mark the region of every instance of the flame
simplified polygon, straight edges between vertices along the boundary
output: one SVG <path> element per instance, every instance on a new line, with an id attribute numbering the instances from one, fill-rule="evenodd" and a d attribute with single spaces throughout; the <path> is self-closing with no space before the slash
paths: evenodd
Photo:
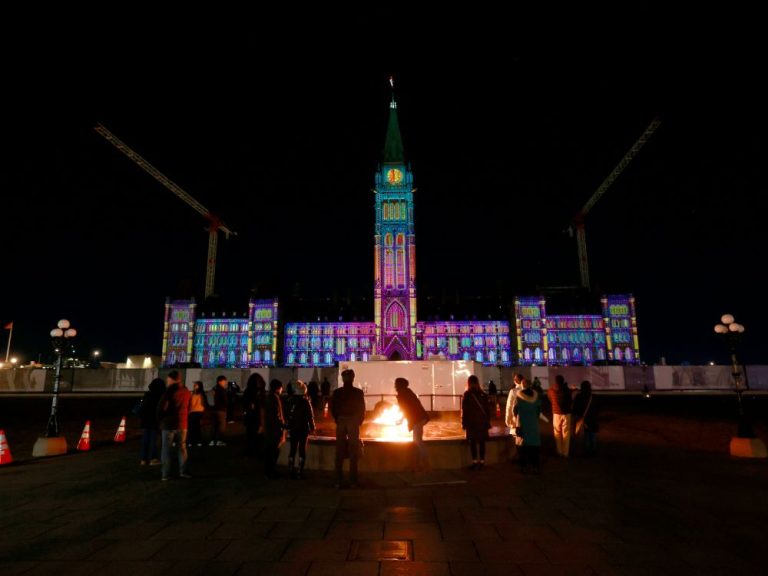
<path id="1" fill-rule="evenodd" d="M 407 423 L 401 411 L 397 405 L 386 407 L 377 418 L 372 421 L 375 424 L 379 425 L 379 429 L 377 439 L 391 441 L 399 441 L 403 442 L 412 441 L 412 433 L 408 430 Z"/>

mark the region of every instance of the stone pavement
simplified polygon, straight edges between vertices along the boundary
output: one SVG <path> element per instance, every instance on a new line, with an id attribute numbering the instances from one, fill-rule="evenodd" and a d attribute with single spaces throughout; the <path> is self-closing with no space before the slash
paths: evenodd
<path id="1" fill-rule="evenodd" d="M 582 574 L 764 574 L 768 555 L 765 536 L 768 507 L 768 463 L 731 460 L 718 444 L 713 450 L 700 440 L 682 446 L 655 432 L 660 424 L 637 419 L 633 427 L 614 426 L 601 434 L 602 452 L 598 458 L 547 459 L 541 476 L 522 476 L 512 462 L 478 471 L 444 471 L 421 475 L 386 473 L 366 475 L 359 490 L 334 490 L 330 473 L 308 471 L 308 480 L 264 480 L 257 462 L 244 459 L 236 442 L 224 448 L 198 448 L 193 452 L 192 479 L 161 483 L 159 468 L 138 467 L 137 442 L 41 461 L 28 461 L 0 469 L 0 574 L 153 575 L 252 575 L 353 576 L 416 574 L 443 576 Z M 690 428 L 693 436 L 702 437 L 728 428 Z"/>

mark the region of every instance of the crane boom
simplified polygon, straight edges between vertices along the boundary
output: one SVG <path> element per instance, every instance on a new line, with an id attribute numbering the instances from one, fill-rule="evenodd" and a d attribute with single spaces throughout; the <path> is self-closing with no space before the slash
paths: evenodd
<path id="1" fill-rule="evenodd" d="M 655 131 L 661 123 L 660 118 L 654 118 L 644 132 L 625 155 L 609 175 L 605 179 L 591 197 L 585 204 L 577 216 L 585 217 L 595 204 L 604 194 L 611 185 L 623 171 Z"/>
<path id="2" fill-rule="evenodd" d="M 609 175 L 605 179 L 579 212 L 574 219 L 576 231 L 581 283 L 582 288 L 590 289 L 590 285 L 585 226 L 584 222 L 587 215 L 596 203 L 605 193 L 656 130 L 662 122 L 659 118 L 654 118 L 646 129 Z"/>
<path id="3" fill-rule="evenodd" d="M 149 162 L 123 142 L 101 124 L 97 124 L 94 129 L 102 136 L 124 154 L 164 186 L 212 223 L 218 229 L 228 235 L 237 235 L 225 225 L 204 206 L 162 173 Z"/>
<path id="4" fill-rule="evenodd" d="M 101 124 L 97 124 L 94 129 L 109 142 L 164 186 L 208 220 L 209 243 L 208 248 L 205 287 L 205 297 L 207 298 L 214 293 L 215 277 L 218 237 L 218 231 L 224 232 L 226 237 L 237 234 L 222 223 L 220 219 L 152 165 L 140 155 L 124 143 Z"/>

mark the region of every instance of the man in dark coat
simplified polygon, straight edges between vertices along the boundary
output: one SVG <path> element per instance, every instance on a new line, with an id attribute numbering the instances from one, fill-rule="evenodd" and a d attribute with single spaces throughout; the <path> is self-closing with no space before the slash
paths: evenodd
<path id="1" fill-rule="evenodd" d="M 336 454 L 335 458 L 336 480 L 336 487 L 341 488 L 343 480 L 343 461 L 346 454 L 350 457 L 350 487 L 356 487 L 358 480 L 358 463 L 360 443 L 359 431 L 365 417 L 365 403 L 363 391 L 353 386 L 355 374 L 353 370 L 347 369 L 341 372 L 343 386 L 335 390 L 331 398 L 331 412 L 336 424 Z"/>
<path id="2" fill-rule="evenodd" d="M 418 472 L 428 471 L 430 467 L 423 437 L 424 426 L 429 421 L 429 417 L 427 413 L 416 394 L 409 387 L 409 381 L 401 377 L 395 378 L 395 387 L 397 394 L 397 399 L 399 407 L 404 417 L 408 423 L 408 429 L 413 432 L 413 442 L 416 448 L 417 456 L 415 470 Z"/>
<path id="3" fill-rule="evenodd" d="M 481 470 L 485 465 L 486 442 L 490 436 L 488 431 L 491 427 L 489 403 L 487 395 L 481 390 L 477 375 L 470 375 L 467 382 L 467 389 L 462 397 L 461 412 L 461 418 L 462 428 L 466 431 L 466 435 L 469 442 L 473 463 L 470 467 L 471 470 Z"/>
<path id="4" fill-rule="evenodd" d="M 216 378 L 216 384 L 212 390 L 213 394 L 212 428 L 211 439 L 209 446 L 223 446 L 227 444 L 221 439 L 227 423 L 227 417 L 228 395 L 227 390 L 228 384 L 226 376 L 221 375 Z"/>
<path id="5" fill-rule="evenodd" d="M 187 458 L 186 439 L 188 427 L 188 413 L 191 396 L 190 391 L 184 387 L 179 372 L 173 369 L 167 376 L 168 387 L 158 403 L 157 410 L 158 417 L 162 430 L 162 481 L 169 480 L 172 466 L 171 458 L 173 445 L 178 453 L 179 477 L 184 478 L 190 478 L 187 469 Z"/>

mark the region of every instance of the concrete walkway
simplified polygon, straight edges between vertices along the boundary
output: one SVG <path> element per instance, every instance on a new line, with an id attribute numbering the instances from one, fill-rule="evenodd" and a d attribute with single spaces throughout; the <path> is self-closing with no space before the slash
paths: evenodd
<path id="1" fill-rule="evenodd" d="M 236 442 L 224 448 L 197 448 L 193 454 L 192 479 L 161 483 L 159 468 L 138 467 L 137 442 L 43 461 L 30 461 L 0 468 L 0 574 L 153 575 L 254 575 L 351 576 L 415 574 L 446 576 L 580 574 L 759 574 L 768 566 L 765 526 L 768 522 L 768 463 L 732 460 L 721 450 L 708 450 L 701 441 L 678 445 L 640 427 L 613 427 L 601 434 L 602 452 L 598 458 L 547 459 L 541 476 L 522 476 L 512 462 L 478 471 L 440 471 L 417 477 L 407 473 L 368 474 L 359 490 L 334 490 L 330 473 L 309 471 L 306 481 L 264 480 L 257 462 L 242 458 Z M 713 432 L 697 431 L 687 425 L 692 437 Z M 651 421 L 648 430 L 661 429 Z"/>

